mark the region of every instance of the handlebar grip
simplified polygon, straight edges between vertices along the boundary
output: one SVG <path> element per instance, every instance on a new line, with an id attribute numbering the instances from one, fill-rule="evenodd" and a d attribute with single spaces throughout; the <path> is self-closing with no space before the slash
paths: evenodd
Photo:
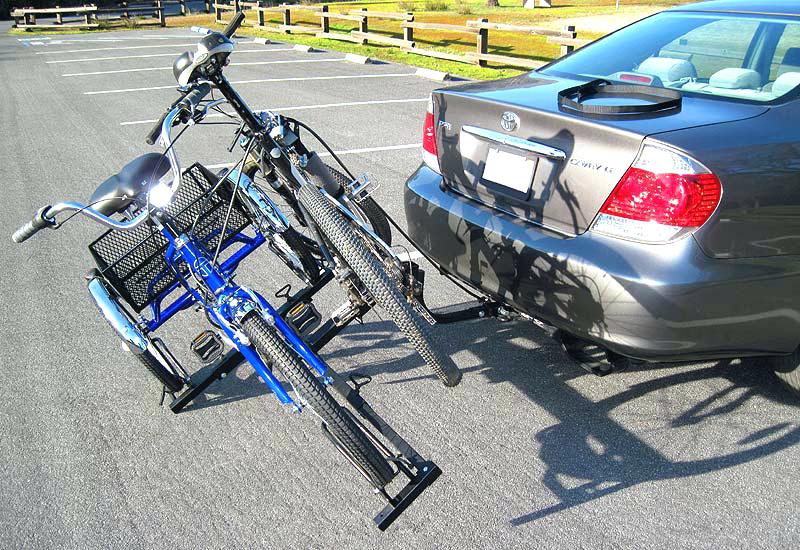
<path id="1" fill-rule="evenodd" d="M 319 187 L 324 188 L 327 193 L 334 197 L 339 197 L 343 190 L 341 185 L 334 177 L 328 168 L 319 157 L 316 152 L 310 152 L 307 158 L 307 164 L 304 169 L 313 183 Z"/>
<path id="2" fill-rule="evenodd" d="M 12 238 L 13 242 L 18 244 L 24 242 L 35 234 L 40 230 L 44 228 L 54 226 L 54 222 L 46 217 L 45 214 L 50 207 L 46 206 L 37 211 L 32 220 L 28 222 L 13 233 Z"/>
<path id="3" fill-rule="evenodd" d="M 186 107 L 187 109 L 194 110 L 201 101 L 211 92 L 211 85 L 205 82 L 198 85 L 190 92 L 184 96 L 180 103 Z"/>
<path id="4" fill-rule="evenodd" d="M 237 11 L 223 32 L 224 35 L 229 38 L 232 38 L 235 33 L 241 25 L 245 18 L 245 14 L 241 11 Z"/>
<path id="5" fill-rule="evenodd" d="M 158 139 L 161 133 L 161 130 L 164 120 L 169 113 L 171 108 L 164 111 L 155 124 L 148 133 L 145 140 L 148 145 L 154 145 Z"/>

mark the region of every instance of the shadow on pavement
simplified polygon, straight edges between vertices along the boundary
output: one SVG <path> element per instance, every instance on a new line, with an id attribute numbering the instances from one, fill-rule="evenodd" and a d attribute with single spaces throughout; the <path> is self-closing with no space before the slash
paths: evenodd
<path id="1" fill-rule="evenodd" d="M 564 354 L 563 361 L 553 362 L 552 355 L 561 353 L 556 344 L 526 323 L 499 323 L 495 321 L 477 321 L 481 327 L 479 331 L 462 329 L 459 325 L 437 328 L 440 344 L 449 351 L 468 350 L 479 359 L 479 364 L 463 372 L 484 375 L 489 383 L 511 383 L 535 404 L 557 419 L 557 423 L 533 435 L 541 450 L 535 459 L 547 465 L 542 481 L 560 502 L 512 519 L 510 524 L 519 526 L 642 483 L 695 476 L 734 467 L 786 449 L 800 441 L 800 424 L 785 422 L 769 423 L 769 415 L 764 415 L 765 426 L 730 444 L 743 449 L 697 460 L 674 461 L 648 444 L 631 429 L 614 420 L 611 415 L 616 408 L 667 388 L 722 378 L 730 384 L 675 414 L 668 411 L 666 421 L 668 429 L 697 425 L 707 420 L 733 412 L 755 397 L 765 398 L 777 404 L 795 406 L 794 399 L 767 370 L 742 366 L 732 361 L 719 361 L 706 366 L 686 365 L 686 369 L 675 372 L 676 364 L 644 365 L 628 370 L 632 373 L 649 370 L 653 378 L 625 387 L 622 391 L 594 402 L 566 383 L 587 374 Z M 375 375 L 385 372 L 401 372 L 422 366 L 421 360 L 405 359 L 359 367 L 359 372 Z M 375 341 L 371 337 L 391 331 L 384 322 L 364 325 L 356 333 L 345 336 L 356 341 Z M 387 382 L 393 384 L 434 376 L 425 374 Z M 584 481 L 576 486 L 569 486 L 560 480 L 566 477 Z M 377 346 L 394 347 L 397 342 L 381 341 Z M 705 452 L 714 453 L 711 443 L 706 442 Z M 524 348 L 518 344 L 522 339 L 530 342 Z M 348 354 L 353 348 L 345 347 L 340 354 Z M 531 350 L 530 340 L 541 347 Z M 665 376 L 659 372 L 670 368 Z M 597 384 L 605 383 L 597 377 Z"/>
<path id="2" fill-rule="evenodd" d="M 770 423 L 733 443 L 742 450 L 696 460 L 674 461 L 647 443 L 632 430 L 613 419 L 611 415 L 616 408 L 648 395 L 675 386 L 722 378 L 730 382 L 727 386 L 675 414 L 668 411 L 665 420 L 669 429 L 697 425 L 711 418 L 731 413 L 755 397 L 763 397 L 777 404 L 794 405 L 793 397 L 765 370 L 743 367 L 729 361 L 719 361 L 707 366 L 694 366 L 675 372 L 676 365 L 645 365 L 630 369 L 631 373 L 648 370 L 653 376 L 598 401 L 591 400 L 569 385 L 569 381 L 588 374 L 563 354 L 563 360 L 552 361 L 562 353 L 555 343 L 525 322 L 502 323 L 489 320 L 469 323 L 480 323 L 478 330 L 465 330 L 463 324 L 437 327 L 437 344 L 450 353 L 465 349 L 478 358 L 478 365 L 463 370 L 466 375 L 482 374 L 490 384 L 510 383 L 531 401 L 557 419 L 557 423 L 534 434 L 540 452 L 534 459 L 547 465 L 542 481 L 560 502 L 509 520 L 512 525 L 519 526 L 646 482 L 691 477 L 725 469 L 756 460 L 787 448 L 800 441 L 800 426 L 787 422 Z M 340 348 L 322 355 L 328 361 L 357 356 L 373 359 L 377 350 L 396 348 L 399 344 L 393 324 L 387 321 L 375 321 L 352 327 L 339 337 L 345 342 Z M 231 375 L 211 389 L 217 395 L 192 404 L 191 411 L 264 395 L 268 390 L 254 373 L 244 380 Z M 401 377 L 384 383 L 397 384 L 425 378 L 434 381 L 432 374 L 416 374 L 423 365 L 421 358 L 414 354 L 406 357 L 358 365 L 357 371 L 370 376 L 392 373 Z M 566 477 L 583 481 L 578 485 L 569 486 L 562 481 Z M 403 373 L 413 370 L 414 375 L 403 377 Z M 665 376 L 660 371 L 670 370 Z"/>

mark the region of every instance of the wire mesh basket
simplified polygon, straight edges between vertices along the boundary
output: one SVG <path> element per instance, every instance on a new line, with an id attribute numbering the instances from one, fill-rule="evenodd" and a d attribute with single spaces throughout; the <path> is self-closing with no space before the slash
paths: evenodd
<path id="1" fill-rule="evenodd" d="M 166 262 L 165 257 L 168 241 L 153 224 L 148 222 L 130 231 L 109 230 L 89 245 L 89 249 L 98 267 L 108 281 L 135 311 L 139 312 L 156 299 L 178 279 Z M 189 232 L 194 223 L 193 237 L 211 254 L 216 250 L 231 197 L 231 188 L 224 183 L 212 193 L 213 187 L 217 180 L 216 176 L 200 164 L 195 164 L 183 173 L 180 186 L 171 203 L 165 210 L 180 233 Z M 222 248 L 229 244 L 234 236 L 248 227 L 251 221 L 237 200 L 230 215 L 223 242 Z M 185 273 L 188 267 L 183 263 L 177 268 Z"/>

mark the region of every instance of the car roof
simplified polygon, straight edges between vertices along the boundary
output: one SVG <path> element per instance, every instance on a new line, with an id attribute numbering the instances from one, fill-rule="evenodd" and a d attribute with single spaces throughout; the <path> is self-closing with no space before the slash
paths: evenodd
<path id="1" fill-rule="evenodd" d="M 670 11 L 707 11 L 763 14 L 786 15 L 800 16 L 800 2 L 771 0 L 773 1 L 753 0 L 711 0 L 708 1 L 674 7 Z"/>

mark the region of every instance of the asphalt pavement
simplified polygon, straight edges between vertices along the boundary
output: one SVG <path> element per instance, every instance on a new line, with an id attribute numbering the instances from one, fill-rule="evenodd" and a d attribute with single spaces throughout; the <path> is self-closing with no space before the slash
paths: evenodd
<path id="1" fill-rule="evenodd" d="M 33 38 L 5 35 L 0 27 L 0 179 L 2 183 L 0 273 L 0 547 L 7 548 L 705 548 L 797 548 L 800 465 L 798 403 L 768 372 L 725 362 L 684 365 L 643 365 L 602 378 L 587 374 L 530 323 L 487 320 L 435 327 L 436 340 L 466 373 L 460 386 L 448 390 L 435 381 L 392 324 L 373 313 L 326 346 L 322 355 L 337 371 L 372 375 L 363 395 L 422 453 L 440 465 L 444 475 L 384 534 L 371 523 L 383 504 L 325 439 L 310 414 L 295 415 L 281 406 L 250 369 L 243 365 L 179 416 L 159 406 L 159 388 L 120 346 L 88 300 L 82 275 L 93 265 L 86 246 L 101 229 L 82 219 L 14 246 L 9 235 L 40 206 L 65 198 L 86 199 L 97 184 L 137 155 L 154 150 L 143 142 L 151 123 L 175 97 L 171 60 L 198 40 L 198 35 L 176 29 Z M 242 38 L 226 74 L 252 107 L 277 109 L 305 121 L 328 139 L 355 173 L 368 172 L 380 185 L 375 196 L 403 224 L 402 184 L 420 162 L 421 127 L 428 93 L 442 84 L 414 76 L 414 68 L 393 64 L 356 65 L 336 51 L 304 53 L 286 44 L 257 44 Z M 232 136 L 230 125 L 191 127 L 177 147 L 183 162 L 222 166 L 236 159 L 225 150 Z M 239 281 L 270 295 L 292 278 L 265 249 L 242 266 Z M 161 334 L 192 371 L 200 367 L 189 355 L 189 341 L 205 326 L 201 315 L 188 311 Z M 426 298 L 436 306 L 460 302 L 466 297 L 444 279 L 430 272 Z M 330 287 L 318 301 L 319 310 L 330 311 L 344 299 L 339 289 Z"/>

